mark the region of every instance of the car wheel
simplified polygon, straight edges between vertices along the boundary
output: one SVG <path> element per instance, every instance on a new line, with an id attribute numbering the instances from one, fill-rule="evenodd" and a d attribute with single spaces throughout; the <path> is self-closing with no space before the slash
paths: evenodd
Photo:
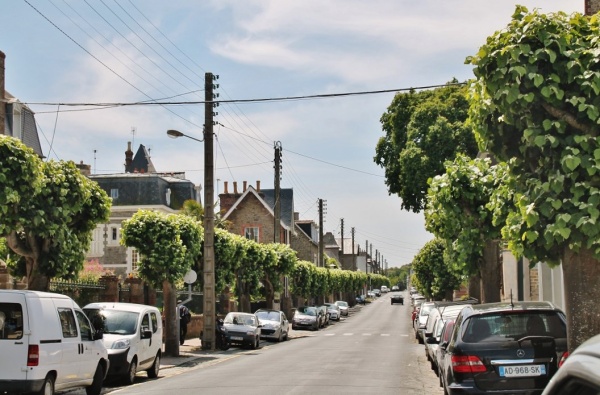
<path id="1" fill-rule="evenodd" d="M 101 393 L 104 376 L 104 371 L 101 365 L 99 363 L 98 365 L 95 372 L 93 377 L 93 381 L 91 385 L 85 388 L 86 392 L 87 395 L 98 395 Z"/>
<path id="2" fill-rule="evenodd" d="M 149 378 L 157 378 L 159 373 L 160 367 L 160 361 L 161 357 L 160 352 L 158 352 L 150 369 L 147 370 L 147 374 Z"/>
<path id="3" fill-rule="evenodd" d="M 131 362 L 127 373 L 124 377 L 124 380 L 127 385 L 130 385 L 134 383 L 137 371 L 137 359 L 134 357 Z"/>
<path id="4" fill-rule="evenodd" d="M 289 329 L 288 327 L 288 332 L 287 330 L 283 339 L 285 341 L 287 341 L 289 336 Z"/>
<path id="5" fill-rule="evenodd" d="M 39 392 L 40 395 L 54 395 L 55 391 L 54 390 L 54 380 L 53 376 L 49 374 L 50 375 L 47 375 L 45 379 L 42 387 Z"/>
<path id="6" fill-rule="evenodd" d="M 260 340 L 257 336 L 254 341 L 252 345 L 251 346 L 252 349 L 258 349 L 260 344 Z"/>
<path id="7" fill-rule="evenodd" d="M 283 338 L 283 329 L 280 329 L 280 332 L 278 337 L 276 341 L 278 342 L 282 342 Z"/>

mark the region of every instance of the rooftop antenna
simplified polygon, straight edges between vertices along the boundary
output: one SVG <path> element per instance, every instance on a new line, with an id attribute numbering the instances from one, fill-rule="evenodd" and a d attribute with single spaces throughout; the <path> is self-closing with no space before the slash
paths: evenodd
<path id="1" fill-rule="evenodd" d="M 131 127 L 132 141 L 132 147 L 135 147 L 135 141 L 134 143 L 135 137 L 135 135 L 137 130 L 138 129 L 134 126 Z"/>
<path id="2" fill-rule="evenodd" d="M 94 168 L 92 174 L 96 174 L 97 169 L 96 168 L 96 156 L 97 150 L 95 149 L 93 150 L 94 154 Z"/>

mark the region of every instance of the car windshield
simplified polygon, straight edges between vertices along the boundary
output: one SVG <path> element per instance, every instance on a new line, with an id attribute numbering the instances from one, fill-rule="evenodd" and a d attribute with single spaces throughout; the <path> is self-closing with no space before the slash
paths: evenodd
<path id="1" fill-rule="evenodd" d="M 315 307 L 303 306 L 304 307 L 299 307 L 297 310 L 299 313 L 311 316 L 315 316 L 317 315 L 317 311 Z"/>
<path id="2" fill-rule="evenodd" d="M 238 314 L 228 313 L 224 320 L 224 323 L 228 324 L 239 325 L 243 325 L 256 326 L 256 320 L 254 316 L 253 315 L 243 314 Z"/>
<path id="3" fill-rule="evenodd" d="M 422 307 L 420 311 L 420 316 L 428 316 L 430 312 L 433 307 L 433 304 L 422 304 Z"/>
<path id="4" fill-rule="evenodd" d="M 464 342 L 473 343 L 491 341 L 511 341 L 518 340 L 527 336 L 550 336 L 556 338 L 566 338 L 566 325 L 557 312 L 516 311 L 514 312 L 504 312 L 471 317 L 467 325 L 463 325 L 462 337 Z"/>
<path id="5" fill-rule="evenodd" d="M 128 335 L 135 334 L 137 330 L 137 325 L 139 313 L 135 312 L 124 311 L 103 309 L 85 309 L 85 313 L 90 319 L 95 328 L 100 329 L 101 327 L 105 334 L 111 334 Z"/>
<path id="6" fill-rule="evenodd" d="M 344 301 L 339 301 L 335 303 L 337 304 L 336 305 L 343 307 L 348 307 L 348 303 Z"/>
<path id="7" fill-rule="evenodd" d="M 275 311 L 257 311 L 256 314 L 260 320 L 280 321 L 280 313 Z"/>

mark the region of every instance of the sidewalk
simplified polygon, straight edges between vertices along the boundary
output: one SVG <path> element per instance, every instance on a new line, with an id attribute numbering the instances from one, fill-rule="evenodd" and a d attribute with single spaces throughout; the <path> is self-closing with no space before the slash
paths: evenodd
<path id="1" fill-rule="evenodd" d="M 210 351 L 202 350 L 201 346 L 201 342 L 199 338 L 194 338 L 190 339 L 186 339 L 185 344 L 180 347 L 180 353 L 179 357 L 167 356 L 163 355 L 161 362 L 161 369 L 168 369 L 179 366 L 184 367 L 190 367 L 195 366 L 201 363 L 213 361 L 231 356 L 231 354 L 227 355 L 225 351 L 218 350 L 214 351 Z"/>

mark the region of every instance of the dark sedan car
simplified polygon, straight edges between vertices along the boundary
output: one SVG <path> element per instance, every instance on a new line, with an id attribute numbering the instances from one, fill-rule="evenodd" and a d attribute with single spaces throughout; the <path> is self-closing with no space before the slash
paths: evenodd
<path id="1" fill-rule="evenodd" d="M 398 303 L 403 304 L 404 300 L 403 295 L 399 293 L 396 293 L 391 295 L 391 303 L 392 305 L 396 303 Z"/>
<path id="2" fill-rule="evenodd" d="M 504 302 L 465 306 L 457 317 L 450 341 L 439 345 L 446 350 L 443 362 L 443 384 L 446 394 L 481 394 L 485 393 L 504 394 L 540 394 L 558 368 L 557 363 L 567 350 L 566 321 L 564 313 L 549 302 Z"/>
<path id="3" fill-rule="evenodd" d="M 261 334 L 261 327 L 259 319 L 255 314 L 236 312 L 229 312 L 224 319 L 223 324 L 227 331 L 228 336 L 232 344 L 236 344 L 249 347 L 255 349 L 259 347 Z"/>

